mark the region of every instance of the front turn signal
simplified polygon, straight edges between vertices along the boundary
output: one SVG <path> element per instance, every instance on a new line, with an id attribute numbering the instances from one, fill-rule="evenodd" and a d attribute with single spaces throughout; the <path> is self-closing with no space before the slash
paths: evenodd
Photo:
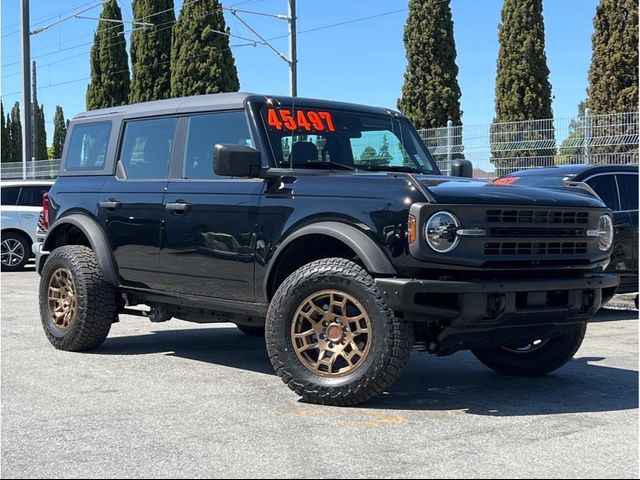
<path id="1" fill-rule="evenodd" d="M 413 243 L 416 241 L 417 229 L 416 224 L 416 220 L 415 216 L 411 215 L 409 215 L 408 226 L 408 237 L 409 243 Z"/>

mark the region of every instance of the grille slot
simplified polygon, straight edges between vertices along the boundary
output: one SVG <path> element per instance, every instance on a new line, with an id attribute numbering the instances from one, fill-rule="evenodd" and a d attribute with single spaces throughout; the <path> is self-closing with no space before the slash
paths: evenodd
<path id="1" fill-rule="evenodd" d="M 589 212 L 585 211 L 555 210 L 550 210 L 502 209 L 491 209 L 486 212 L 486 221 L 489 223 L 519 223 L 542 224 L 587 224 L 589 220 Z"/>
<path id="2" fill-rule="evenodd" d="M 587 242 L 487 242 L 485 245 L 485 254 L 494 256 L 501 255 L 566 255 L 587 254 Z"/>
<path id="3" fill-rule="evenodd" d="M 516 238 L 537 238 L 541 237 L 566 238 L 577 238 L 585 236 L 585 230 L 580 228 L 569 228 L 529 227 L 493 227 L 489 231 L 491 237 Z"/>

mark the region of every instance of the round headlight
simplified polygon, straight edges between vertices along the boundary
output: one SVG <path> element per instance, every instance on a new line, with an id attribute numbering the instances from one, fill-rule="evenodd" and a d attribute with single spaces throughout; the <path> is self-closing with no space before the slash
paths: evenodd
<path id="1" fill-rule="evenodd" d="M 435 251 L 439 253 L 447 253 L 453 250 L 458 245 L 460 238 L 456 232 L 460 225 L 458 219 L 452 214 L 446 211 L 442 211 L 434 214 L 430 217 L 425 226 L 425 235 L 428 245 Z"/>
<path id="2" fill-rule="evenodd" d="M 600 250 L 605 251 L 609 250 L 613 244 L 614 230 L 613 220 L 609 214 L 604 214 L 599 218 L 598 231 L 598 238 L 599 246 Z"/>

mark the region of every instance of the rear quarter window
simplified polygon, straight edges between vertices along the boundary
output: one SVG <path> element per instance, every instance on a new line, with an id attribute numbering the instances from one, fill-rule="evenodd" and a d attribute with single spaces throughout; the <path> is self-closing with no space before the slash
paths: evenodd
<path id="1" fill-rule="evenodd" d="M 105 167 L 108 143 L 111 131 L 111 122 L 91 122 L 93 123 L 76 124 L 72 130 L 65 159 L 65 170 L 70 171 L 101 170 Z"/>
<path id="2" fill-rule="evenodd" d="M 49 186 L 24 186 L 21 190 L 18 200 L 18 205 L 22 206 L 41 207 L 43 202 L 42 201 L 43 194 L 48 192 L 50 188 Z"/>

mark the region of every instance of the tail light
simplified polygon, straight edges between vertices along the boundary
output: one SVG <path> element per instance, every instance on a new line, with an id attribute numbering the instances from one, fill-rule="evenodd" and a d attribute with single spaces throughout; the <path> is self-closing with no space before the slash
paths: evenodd
<path id="1" fill-rule="evenodd" d="M 49 194 L 44 192 L 42 200 L 43 205 L 42 220 L 42 230 L 47 231 L 49 227 L 49 223 L 50 203 Z"/>

